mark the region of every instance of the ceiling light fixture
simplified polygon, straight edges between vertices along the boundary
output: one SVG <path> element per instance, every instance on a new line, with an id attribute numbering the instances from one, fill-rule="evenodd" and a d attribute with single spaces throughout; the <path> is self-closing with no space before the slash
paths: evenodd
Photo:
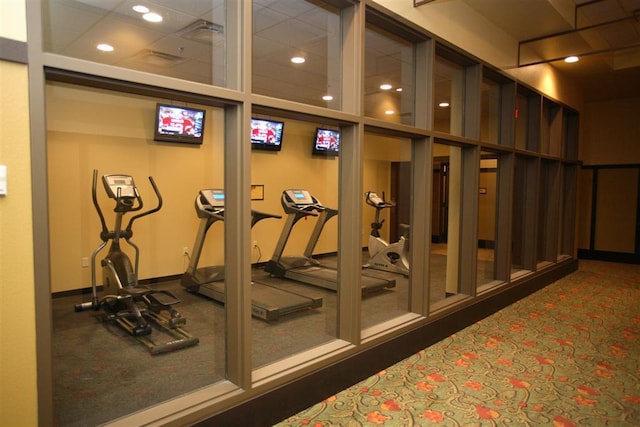
<path id="1" fill-rule="evenodd" d="M 292 57 L 291 60 L 291 62 L 297 64 L 301 64 L 305 62 L 306 61 L 305 58 L 301 57 Z"/>
<path id="2" fill-rule="evenodd" d="M 132 7 L 133 10 L 138 13 L 143 14 L 150 12 L 150 9 L 145 6 L 141 5 L 136 5 Z"/>
<path id="3" fill-rule="evenodd" d="M 447 102 L 442 102 L 438 104 L 439 106 L 440 107 L 445 108 L 450 106 L 451 105 Z"/>
<path id="4" fill-rule="evenodd" d="M 329 101 L 333 100 L 333 96 L 331 95 L 325 95 L 321 98 L 325 101 Z"/>
<path id="5" fill-rule="evenodd" d="M 568 57 L 567 57 L 563 60 L 567 63 L 575 63 L 579 61 L 579 58 L 576 56 L 570 56 Z"/>
<path id="6" fill-rule="evenodd" d="M 156 23 L 162 22 L 163 21 L 163 17 L 161 15 L 154 12 L 148 12 L 143 15 L 143 19 L 149 22 Z"/>
<path id="7" fill-rule="evenodd" d="M 384 83 L 386 84 L 382 84 L 379 86 L 381 90 L 389 90 L 393 87 L 392 86 L 391 84 Z"/>
<path id="8" fill-rule="evenodd" d="M 114 51 L 114 47 L 111 45 L 105 43 L 101 43 L 96 46 L 97 49 L 103 52 L 110 52 Z"/>
<path id="9" fill-rule="evenodd" d="M 402 92 L 403 90 L 403 88 L 402 87 L 398 87 L 397 89 L 396 87 L 396 92 Z"/>
<path id="10" fill-rule="evenodd" d="M 393 110 L 386 110 L 385 113 L 387 115 L 392 115 L 396 112 Z"/>

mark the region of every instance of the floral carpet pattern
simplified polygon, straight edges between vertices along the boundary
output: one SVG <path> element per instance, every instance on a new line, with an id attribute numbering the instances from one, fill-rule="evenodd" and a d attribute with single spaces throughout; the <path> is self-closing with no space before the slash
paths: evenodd
<path id="1" fill-rule="evenodd" d="M 532 426 L 640 426 L 640 266 L 581 260 L 579 270 L 524 299 L 415 354 L 408 358 L 278 424 L 279 427 L 300 426 L 482 426 L 505 425 Z"/>

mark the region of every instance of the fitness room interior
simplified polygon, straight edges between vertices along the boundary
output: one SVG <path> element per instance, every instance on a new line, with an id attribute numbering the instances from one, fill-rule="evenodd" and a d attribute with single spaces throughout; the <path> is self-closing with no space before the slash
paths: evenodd
<path id="1" fill-rule="evenodd" d="M 640 264 L 638 215 L 640 167 L 637 118 L 640 114 L 639 0 L 529 0 L 530 9 L 509 0 L 492 0 L 488 11 L 482 0 L 260 0 L 248 1 L 108 0 L 16 0 L 27 18 L 15 17 L 25 34 L 0 34 L 0 71 L 17 82 L 7 94 L 29 99 L 14 110 L 24 131 L 9 148 L 16 154 L 4 162 L 3 243 L 25 231 L 12 224 L 28 222 L 34 244 L 4 259 L 33 258 L 22 273 L 1 272 L 3 283 L 32 283 L 1 306 L 5 314 L 23 304 L 27 313 L 1 315 L 5 348 L 31 349 L 32 361 L 8 357 L 2 371 L 3 402 L 19 387 L 34 387 L 16 408 L 2 407 L 7 425 L 77 426 L 100 425 L 273 425 L 578 270 L 579 258 Z M 20 185 L 29 196 L 18 209 L 8 204 Z M 3 125 L 0 155 L 6 155 L 10 129 Z M 583 55 L 577 65 L 561 62 L 567 54 Z M 22 318 L 33 332 L 18 330 Z M 3 112 L 15 106 L 1 100 Z"/>

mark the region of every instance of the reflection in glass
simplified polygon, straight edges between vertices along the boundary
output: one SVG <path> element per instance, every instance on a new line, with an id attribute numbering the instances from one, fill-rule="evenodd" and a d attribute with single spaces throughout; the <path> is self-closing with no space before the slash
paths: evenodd
<path id="1" fill-rule="evenodd" d="M 365 115 L 382 120 L 411 125 L 415 122 L 414 111 L 414 48 L 413 43 L 389 32 L 367 21 L 365 35 Z"/>
<path id="2" fill-rule="evenodd" d="M 463 66 L 444 58 L 440 56 L 436 56 L 434 67 L 434 130 L 447 133 L 454 135 L 463 135 L 464 70 Z"/>
<path id="3" fill-rule="evenodd" d="M 538 202 L 537 249 L 537 262 L 539 267 L 545 263 L 551 262 L 555 262 L 557 258 L 557 251 L 558 229 L 560 210 L 560 188 L 559 173 L 560 167 L 558 162 L 547 160 L 542 160 L 540 164 L 539 183 L 540 189 Z"/>
<path id="4" fill-rule="evenodd" d="M 407 312 L 409 304 L 409 239 L 411 188 L 411 141 L 407 139 L 389 137 L 366 132 L 364 147 L 363 182 L 365 193 L 362 200 L 363 206 L 362 236 L 363 264 L 367 266 L 363 274 L 386 277 L 395 280 L 396 286 L 392 289 L 384 289 L 363 298 L 363 328 L 369 327 Z"/>
<path id="5" fill-rule="evenodd" d="M 65 0 L 48 0 L 43 2 L 43 42 L 45 51 L 82 59 L 165 76 L 223 87 L 227 85 L 226 72 L 227 63 L 226 46 L 228 29 L 226 19 L 226 0 L 217 0 L 197 2 L 171 2 L 170 7 L 164 2 L 148 2 L 149 9 L 157 18 L 155 22 L 147 20 L 144 14 L 133 9 L 134 3 L 124 2 Z"/>
<path id="6" fill-rule="evenodd" d="M 253 2 L 253 30 L 252 83 L 254 93 L 338 110 L 341 105 L 341 27 L 340 10 L 324 3 L 301 0 L 281 0 L 272 2 Z"/>
<path id="7" fill-rule="evenodd" d="M 499 163 L 499 156 L 495 153 L 484 151 L 481 154 L 480 165 L 480 184 L 478 208 L 478 242 L 477 265 L 477 286 L 478 288 L 495 280 L 495 250 L 497 218 L 498 195 L 497 193 L 498 187 L 497 182 Z"/>
<path id="8" fill-rule="evenodd" d="M 258 368 L 334 340 L 337 332 L 337 300 L 339 285 L 337 281 L 338 229 L 338 176 L 339 156 L 313 154 L 318 128 L 328 128 L 325 124 L 307 122 L 270 116 L 270 120 L 284 123 L 280 152 L 253 149 L 251 159 L 252 184 L 267 183 L 262 194 L 252 199 L 252 209 L 270 216 L 277 215 L 256 223 L 252 230 L 252 251 L 253 281 L 251 292 L 254 305 L 261 300 L 273 301 L 274 310 L 281 311 L 268 320 L 253 309 L 252 328 L 252 366 Z M 286 169 L 287 173 L 273 174 Z"/>
<path id="9" fill-rule="evenodd" d="M 543 99 L 542 118 L 542 125 L 540 129 L 541 136 L 540 137 L 540 151 L 543 153 L 550 154 L 556 156 L 560 156 L 561 152 L 562 130 L 562 111 L 559 105 L 547 99 Z"/>
<path id="10" fill-rule="evenodd" d="M 499 143 L 500 127 L 500 121 L 501 113 L 500 108 L 501 104 L 500 99 L 501 91 L 501 87 L 500 83 L 484 76 L 481 87 L 481 109 L 480 132 L 480 137 L 482 141 L 494 143 Z"/>
<path id="11" fill-rule="evenodd" d="M 459 266 L 460 260 L 460 251 L 459 242 L 460 236 L 462 164 L 462 148 L 440 144 L 434 144 L 433 153 L 433 188 L 432 211 L 432 238 L 430 268 L 430 300 L 432 307 L 447 298 L 460 294 Z"/>
<path id="12" fill-rule="evenodd" d="M 528 102 L 528 97 L 519 91 L 516 96 L 516 122 L 515 145 L 517 149 L 526 149 L 528 141 L 528 117 L 529 113 Z"/>
<path id="13" fill-rule="evenodd" d="M 573 254 L 575 244 L 573 239 L 572 226 L 574 222 L 576 208 L 577 190 L 577 167 L 574 165 L 562 165 L 562 186 L 560 208 L 560 212 L 558 248 L 558 260 L 569 257 Z"/>
<path id="14" fill-rule="evenodd" d="M 513 192 L 512 232 L 511 251 L 511 270 L 512 274 L 519 271 L 533 271 L 535 267 L 536 230 L 535 221 L 537 215 L 533 214 L 536 204 L 537 174 L 536 159 L 517 155 L 515 162 Z"/>
<path id="15" fill-rule="evenodd" d="M 46 88 L 47 112 L 47 166 L 49 192 L 56 195 L 49 202 L 50 236 L 52 307 L 52 361 L 53 393 L 57 425 L 74 425 L 82 416 L 83 424 L 97 425 L 223 380 L 226 376 L 225 325 L 225 309 L 223 305 L 186 291 L 179 281 L 196 249 L 192 246 L 200 221 L 192 207 L 201 188 L 223 187 L 224 169 L 223 112 L 219 109 L 187 102 L 187 107 L 204 111 L 206 117 L 202 145 L 152 141 L 157 102 L 167 104 L 167 100 L 58 83 L 48 83 Z M 198 345 L 153 356 L 142 342 L 149 338 L 156 343 L 167 342 L 155 325 L 149 336 L 133 337 L 116 323 L 102 317 L 105 310 L 74 312 L 74 305 L 86 301 L 92 281 L 91 254 L 102 241 L 101 222 L 93 206 L 91 187 L 93 169 L 99 169 L 100 175 L 123 174 L 132 176 L 144 203 L 143 211 L 155 207 L 154 191 L 147 177 L 152 175 L 164 202 L 159 211 L 135 221 L 132 226 L 132 240 L 139 248 L 138 282 L 154 291 L 169 291 L 181 301 L 171 305 L 187 322 L 181 327 L 199 340 Z M 224 227 L 217 227 L 200 256 L 200 266 L 216 265 L 224 267 Z M 114 205 L 98 182 L 97 196 L 109 230 L 114 223 Z M 94 264 L 101 298 L 109 276 L 102 277 L 104 251 L 98 254 Z M 121 239 L 120 246 L 133 262 L 136 252 Z M 114 406 L 114 396 L 128 395 L 133 389 L 139 399 L 118 399 Z M 200 366 L 198 375 L 185 363 L 186 359 Z M 153 297 L 164 303 L 173 302 L 158 294 Z M 123 184 L 120 194 L 128 192 Z M 126 229 L 129 218 L 121 224 Z M 85 268 L 78 261 L 84 258 Z"/>

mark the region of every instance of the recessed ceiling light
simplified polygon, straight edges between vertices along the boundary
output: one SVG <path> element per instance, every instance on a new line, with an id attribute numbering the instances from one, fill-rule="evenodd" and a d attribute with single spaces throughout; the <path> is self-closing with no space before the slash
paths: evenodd
<path id="1" fill-rule="evenodd" d="M 326 101 L 330 101 L 333 100 L 333 96 L 331 95 L 325 95 L 321 98 Z"/>
<path id="2" fill-rule="evenodd" d="M 306 61 L 305 58 L 301 57 L 292 57 L 291 60 L 291 62 L 297 64 L 301 64 L 305 62 Z"/>
<path id="3" fill-rule="evenodd" d="M 451 105 L 447 102 L 442 102 L 438 104 L 439 106 L 440 107 L 445 108 L 450 106 Z"/>
<path id="4" fill-rule="evenodd" d="M 380 87 L 381 90 L 390 90 L 392 87 L 392 85 L 390 84 L 381 84 Z"/>
<path id="5" fill-rule="evenodd" d="M 96 46 L 97 49 L 103 52 L 110 52 L 114 51 L 114 47 L 111 45 L 105 43 L 101 43 Z"/>
<path id="6" fill-rule="evenodd" d="M 401 87 L 399 87 L 397 88 L 396 89 L 397 92 L 402 92 L 403 90 L 403 88 Z"/>
<path id="7" fill-rule="evenodd" d="M 563 60 L 567 63 L 574 63 L 579 61 L 579 58 L 576 56 L 570 56 L 564 59 L 566 60 Z"/>
<path id="8" fill-rule="evenodd" d="M 154 12 L 148 12 L 143 15 L 143 19 L 149 22 L 158 23 L 163 21 L 163 20 L 162 16 Z"/>
<path id="9" fill-rule="evenodd" d="M 141 5 L 136 5 L 131 8 L 136 12 L 142 14 L 147 13 L 151 10 L 145 6 Z"/>
<path id="10" fill-rule="evenodd" d="M 385 113 L 387 115 L 392 115 L 396 112 L 393 110 L 386 110 Z"/>

